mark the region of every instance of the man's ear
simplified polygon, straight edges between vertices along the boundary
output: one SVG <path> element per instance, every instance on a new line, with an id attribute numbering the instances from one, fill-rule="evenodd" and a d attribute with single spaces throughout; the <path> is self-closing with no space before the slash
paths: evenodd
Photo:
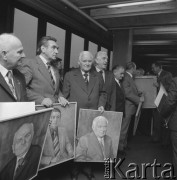
<path id="1" fill-rule="evenodd" d="M 46 48 L 43 44 L 41 47 L 41 51 L 44 52 Z"/>
<path id="2" fill-rule="evenodd" d="M 3 50 L 1 53 L 2 58 L 5 60 L 7 59 L 7 52 Z"/>

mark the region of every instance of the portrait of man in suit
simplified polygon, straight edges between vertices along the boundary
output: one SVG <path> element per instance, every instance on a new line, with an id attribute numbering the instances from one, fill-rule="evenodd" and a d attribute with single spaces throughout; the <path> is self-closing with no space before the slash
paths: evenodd
<path id="1" fill-rule="evenodd" d="M 32 143 L 34 132 L 34 128 L 33 123 L 23 123 L 18 129 L 15 133 L 14 135 L 12 147 L 13 152 L 14 156 L 5 166 L 1 171 L 0 174 L 0 179 L 3 180 L 27 180 L 35 176 L 37 173 L 40 157 L 41 151 L 41 147 L 38 145 L 33 145 Z"/>
<path id="2" fill-rule="evenodd" d="M 71 143 L 66 130 L 64 126 L 62 126 L 61 119 L 61 113 L 60 109 L 56 108 L 55 107 L 51 114 L 49 123 L 49 127 L 47 131 L 46 139 L 42 155 L 41 162 L 41 168 L 47 167 L 63 161 L 72 158 L 74 155 L 74 151 Z"/>
<path id="3" fill-rule="evenodd" d="M 26 95 L 26 88 L 25 79 L 24 77 L 16 68 L 21 61 L 25 56 L 24 52 L 23 51 L 23 47 L 21 42 L 19 38 L 12 34 L 5 33 L 0 35 L 0 94 L 1 94 L 0 98 L 0 102 L 23 102 L 27 100 Z"/>
<path id="4" fill-rule="evenodd" d="M 92 124 L 92 132 L 80 137 L 76 148 L 76 161 L 86 161 L 86 162 L 90 161 L 95 162 L 104 161 L 105 158 L 112 158 L 113 160 L 114 156 L 113 153 L 112 140 L 110 136 L 106 135 L 107 130 L 108 120 L 103 116 L 98 116 L 94 118 Z"/>
<path id="5" fill-rule="evenodd" d="M 65 106 L 68 102 L 63 96 L 61 92 L 61 88 L 59 87 L 60 81 L 59 82 L 60 77 L 59 72 L 57 68 L 50 63 L 55 60 L 56 60 L 58 52 L 58 46 L 55 38 L 50 36 L 46 36 L 42 37 L 38 44 L 37 51 L 37 56 L 33 59 L 24 58 L 22 62 L 18 68 L 24 75 L 25 77 L 27 88 L 27 97 L 29 101 L 35 101 L 36 105 L 43 105 L 47 107 L 51 107 L 54 103 L 58 103 L 58 102 Z"/>

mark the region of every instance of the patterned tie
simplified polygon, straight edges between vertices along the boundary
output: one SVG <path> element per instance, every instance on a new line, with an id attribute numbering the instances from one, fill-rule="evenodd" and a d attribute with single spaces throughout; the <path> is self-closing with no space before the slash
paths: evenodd
<path id="1" fill-rule="evenodd" d="M 16 171 L 15 169 L 14 178 L 15 180 L 15 178 L 18 174 L 20 170 L 24 163 L 24 158 L 20 158 L 18 161 Z"/>
<path id="2" fill-rule="evenodd" d="M 53 130 L 53 140 L 54 152 L 56 158 L 60 153 L 59 139 L 58 135 L 57 130 Z"/>
<path id="3" fill-rule="evenodd" d="M 47 63 L 47 68 L 51 78 L 53 86 L 55 86 L 55 82 L 51 71 L 51 67 L 50 63 Z"/>
<path id="4" fill-rule="evenodd" d="M 84 73 L 83 76 L 84 76 L 84 80 L 87 86 L 88 86 L 88 73 Z"/>
<path id="5" fill-rule="evenodd" d="M 11 71 L 8 71 L 7 75 L 6 75 L 8 78 L 8 84 L 11 91 L 15 98 L 16 100 L 17 98 L 14 85 L 13 84 L 13 80 L 12 82 L 13 78 L 12 76 L 13 76 Z"/>

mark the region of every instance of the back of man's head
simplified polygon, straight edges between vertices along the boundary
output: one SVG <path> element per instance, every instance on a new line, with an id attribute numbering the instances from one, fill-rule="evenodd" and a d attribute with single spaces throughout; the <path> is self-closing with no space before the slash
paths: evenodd
<path id="1" fill-rule="evenodd" d="M 0 35 L 0 53 L 2 53 L 4 51 L 8 51 L 11 46 L 13 46 L 15 42 L 20 42 L 20 43 L 22 42 L 18 39 L 20 38 L 18 38 L 14 35 L 9 33 L 4 33 Z"/>

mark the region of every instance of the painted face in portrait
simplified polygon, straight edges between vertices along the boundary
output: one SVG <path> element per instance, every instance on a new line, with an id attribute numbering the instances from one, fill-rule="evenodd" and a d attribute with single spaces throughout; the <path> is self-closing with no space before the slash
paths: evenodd
<path id="1" fill-rule="evenodd" d="M 96 59 L 97 67 L 101 70 L 105 70 L 107 68 L 108 58 L 107 54 L 105 53 L 103 53 L 99 55 Z"/>
<path id="2" fill-rule="evenodd" d="M 83 54 L 78 63 L 82 71 L 86 72 L 90 71 L 93 61 L 93 57 L 90 53 L 86 53 L 84 54 Z"/>
<path id="3" fill-rule="evenodd" d="M 21 126 L 19 130 L 15 133 L 13 144 L 13 152 L 16 156 L 20 157 L 24 155 L 24 154 L 28 152 L 29 148 L 30 148 L 33 137 L 33 125 L 31 124 L 25 124 Z"/>
<path id="4" fill-rule="evenodd" d="M 23 57 L 24 59 L 25 55 L 23 49 L 22 43 L 17 39 L 15 39 L 13 43 L 13 44 L 10 45 L 7 51 L 4 52 L 4 60 L 6 61 L 6 65 L 7 69 L 11 70 L 11 69 L 15 68 L 22 59 Z"/>
<path id="5" fill-rule="evenodd" d="M 93 132 L 97 135 L 96 136 L 101 138 L 105 136 L 106 134 L 107 128 L 107 124 L 106 120 L 102 119 L 98 120 L 93 130 L 95 131 Z"/>
<path id="6" fill-rule="evenodd" d="M 48 41 L 46 46 L 43 45 L 41 48 L 43 54 L 47 60 L 52 61 L 50 60 L 55 60 L 57 57 L 59 47 L 58 46 L 56 42 L 51 40 Z"/>
<path id="7" fill-rule="evenodd" d="M 56 111 L 54 111 L 51 113 L 50 120 L 50 128 L 55 129 L 58 127 L 61 122 L 61 116 L 60 112 Z"/>

